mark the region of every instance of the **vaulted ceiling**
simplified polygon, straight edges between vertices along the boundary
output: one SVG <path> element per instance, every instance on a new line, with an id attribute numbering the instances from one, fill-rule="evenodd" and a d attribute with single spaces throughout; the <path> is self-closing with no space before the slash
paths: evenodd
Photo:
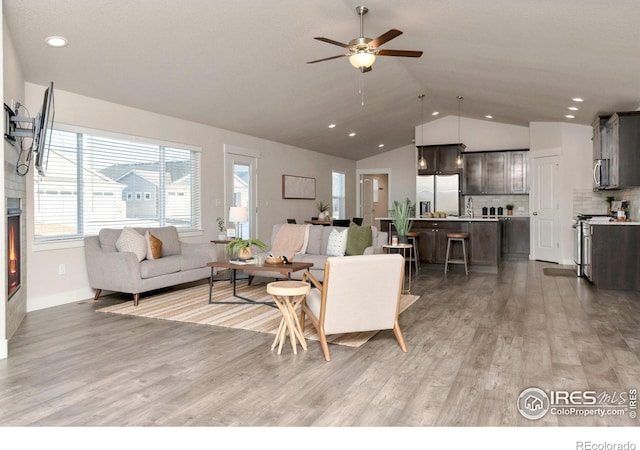
<path id="1" fill-rule="evenodd" d="M 498 0 L 407 0 L 399 1 L 377 0 L 257 0 L 235 1 L 189 0 L 35 0 L 25 1 L 3 0 L 4 17 L 23 67 L 25 80 L 45 86 L 51 79 L 59 89 L 321 152 L 356 160 L 412 143 L 415 125 L 451 114 L 469 117 L 527 126 L 531 120 L 590 124 L 597 114 L 637 109 L 640 105 L 640 0 L 550 0 L 528 1 Z M 381 48 L 424 51 L 421 58 L 378 57 L 371 72 L 361 74 L 345 57 L 310 65 L 305 62 L 341 54 L 342 48 L 312 39 L 321 36 L 345 43 L 359 36 L 360 26 L 356 6 L 362 4 L 370 9 L 364 20 L 364 36 L 375 38 L 393 27 L 404 32 Z M 49 35 L 65 35 L 70 45 L 57 49 L 46 47 L 44 40 Z M 572 101 L 575 96 L 585 99 L 579 104 Z M 566 108 L 573 105 L 580 109 L 574 113 Z M 418 98 L 425 93 L 424 104 Z"/>

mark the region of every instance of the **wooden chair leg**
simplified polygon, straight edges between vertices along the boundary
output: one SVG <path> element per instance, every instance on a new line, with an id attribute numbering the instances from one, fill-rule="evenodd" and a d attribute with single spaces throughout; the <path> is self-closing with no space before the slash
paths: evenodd
<path id="1" fill-rule="evenodd" d="M 407 352 L 406 342 L 405 344 L 404 338 L 399 325 L 397 321 L 396 321 L 394 325 L 393 331 L 400 346 L 403 352 Z"/>
<path id="2" fill-rule="evenodd" d="M 318 329 L 318 334 L 322 349 L 325 358 L 328 363 L 331 359 L 330 355 L 327 341 L 326 336 L 323 330 Z"/>
<path id="3" fill-rule="evenodd" d="M 94 297 L 94 301 L 98 301 L 100 294 L 101 296 L 101 291 L 103 290 L 99 289 L 96 289 L 96 291 Z"/>
<path id="4" fill-rule="evenodd" d="M 138 306 L 139 300 L 139 293 L 134 293 L 133 296 L 134 306 Z"/>
<path id="5" fill-rule="evenodd" d="M 303 333 L 304 333 L 305 325 L 305 320 L 304 301 L 303 304 L 300 309 L 300 328 Z"/>

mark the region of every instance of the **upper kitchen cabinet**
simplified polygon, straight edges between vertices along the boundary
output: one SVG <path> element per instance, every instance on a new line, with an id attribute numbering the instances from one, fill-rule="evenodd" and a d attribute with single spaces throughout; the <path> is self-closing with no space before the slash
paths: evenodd
<path id="1" fill-rule="evenodd" d="M 640 111 L 619 112 L 612 115 L 607 122 L 604 131 L 602 154 L 600 164 L 606 166 L 607 170 L 600 173 L 598 188 L 615 189 L 640 186 Z M 594 156 L 595 154 L 595 142 L 594 144 Z M 595 166 L 598 167 L 598 161 Z"/>
<path id="2" fill-rule="evenodd" d="M 593 157 L 594 161 L 602 159 L 608 157 L 604 155 L 603 151 L 606 145 L 606 125 L 611 116 L 607 115 L 605 116 L 598 116 L 593 124 Z"/>
<path id="3" fill-rule="evenodd" d="M 463 195 L 523 194 L 527 194 L 529 190 L 528 176 L 529 172 L 528 155 L 528 150 L 514 150 L 509 151 L 470 152 L 464 154 L 463 187 Z"/>
<path id="4" fill-rule="evenodd" d="M 466 147 L 464 144 L 450 144 L 446 145 L 417 146 L 418 170 L 418 175 L 453 174 L 460 173 L 461 167 L 459 163 L 459 158 Z M 421 168 L 419 163 L 422 157 L 426 162 L 426 167 Z"/>

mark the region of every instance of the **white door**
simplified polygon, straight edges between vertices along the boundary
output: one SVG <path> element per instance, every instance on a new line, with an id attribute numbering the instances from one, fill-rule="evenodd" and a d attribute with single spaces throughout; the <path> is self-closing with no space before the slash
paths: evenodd
<path id="1" fill-rule="evenodd" d="M 374 181 L 371 177 L 367 176 L 361 176 L 362 201 L 361 212 L 361 217 L 363 217 L 363 225 L 371 225 L 373 222 L 374 209 L 373 204 L 373 189 Z"/>
<path id="2" fill-rule="evenodd" d="M 533 158 L 532 189 L 531 221 L 533 258 L 539 260 L 560 263 L 559 232 L 560 215 L 559 206 L 559 156 L 554 156 Z"/>
<path id="3" fill-rule="evenodd" d="M 253 238 L 257 237 L 256 217 L 257 215 L 257 158 L 250 156 L 234 154 L 235 153 L 225 153 L 225 165 L 226 215 L 227 221 L 229 218 L 229 208 L 232 206 L 246 207 L 248 212 L 248 220 L 237 224 L 239 231 L 241 237 L 245 239 Z"/>

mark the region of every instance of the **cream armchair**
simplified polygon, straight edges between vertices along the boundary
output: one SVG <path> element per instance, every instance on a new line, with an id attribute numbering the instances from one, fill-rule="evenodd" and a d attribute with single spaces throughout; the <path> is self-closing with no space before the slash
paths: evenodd
<path id="1" fill-rule="evenodd" d="M 399 308 L 404 272 L 404 260 L 398 253 L 390 255 L 368 255 L 344 257 L 329 257 L 325 263 L 324 282 L 320 283 L 312 273 L 306 271 L 304 281 L 310 281 L 315 288 L 311 290 L 302 306 L 300 326 L 304 327 L 305 314 L 309 316 L 318 333 L 322 349 L 326 360 L 331 361 L 326 336 L 332 334 L 392 329 L 403 352 L 408 352 L 398 321 Z"/>

